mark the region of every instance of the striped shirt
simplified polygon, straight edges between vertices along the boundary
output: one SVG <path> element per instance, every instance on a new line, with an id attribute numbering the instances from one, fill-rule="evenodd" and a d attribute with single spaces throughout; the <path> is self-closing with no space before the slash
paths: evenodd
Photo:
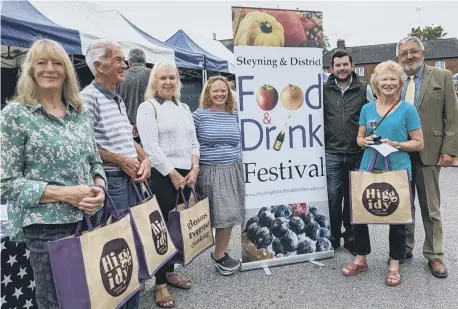
<path id="1" fill-rule="evenodd" d="M 110 91 L 94 80 L 93 82 L 82 90 L 80 94 L 85 103 L 91 122 L 93 128 L 97 146 L 111 153 L 117 153 L 132 158 L 136 158 L 137 154 L 134 143 L 132 132 L 132 127 L 127 116 L 125 104 L 119 95 Z M 120 170 L 120 168 L 108 163 L 104 162 L 104 166 L 105 170 Z"/>
<path id="2" fill-rule="evenodd" d="M 231 164 L 237 161 L 241 158 L 241 153 L 240 144 L 241 136 L 237 110 L 233 113 L 223 112 L 217 112 L 207 109 L 198 108 L 193 114 L 194 121 L 196 128 L 196 132 L 200 147 L 200 163 L 215 165 L 219 164 L 224 165 Z"/>
<path id="3" fill-rule="evenodd" d="M 414 102 L 414 106 L 418 106 L 418 101 L 419 95 L 421 88 L 423 76 L 424 68 L 424 64 L 423 64 L 420 69 L 415 75 L 414 80 L 415 85 Z M 404 84 L 401 94 L 401 100 L 405 100 L 405 98 L 407 90 L 408 85 L 410 81 L 410 79 L 407 75 L 407 78 Z"/>

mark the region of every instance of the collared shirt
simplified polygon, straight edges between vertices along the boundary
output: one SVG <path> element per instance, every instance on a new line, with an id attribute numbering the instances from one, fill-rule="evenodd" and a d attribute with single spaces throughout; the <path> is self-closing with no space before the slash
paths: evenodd
<path id="1" fill-rule="evenodd" d="M 414 76 L 415 89 L 414 100 L 414 106 L 418 106 L 418 100 L 423 78 L 424 69 L 424 65 L 423 63 L 419 70 Z M 408 75 L 407 78 L 404 84 L 401 94 L 401 100 L 405 100 L 406 93 L 408 85 L 410 81 L 410 79 Z"/>
<path id="2" fill-rule="evenodd" d="M 188 105 L 177 101 L 166 100 L 159 104 L 155 99 L 151 99 L 140 104 L 137 116 L 137 127 L 142 143 L 143 147 L 151 162 L 153 167 L 166 177 L 174 168 L 185 169 L 192 169 L 192 155 L 200 156 L 200 150 L 192 115 Z"/>
<path id="3" fill-rule="evenodd" d="M 108 90 L 99 83 L 95 81 L 82 90 L 80 94 L 85 102 L 94 131 L 95 138 L 98 146 L 109 152 L 116 153 L 132 158 L 136 158 L 137 154 L 134 143 L 132 132 L 132 127 L 127 116 L 125 104 L 119 95 Z M 120 170 L 120 168 L 112 164 L 104 162 L 104 166 L 105 170 Z"/>
<path id="4" fill-rule="evenodd" d="M 40 200 L 47 185 L 69 186 L 84 185 L 93 185 L 95 176 L 100 176 L 105 179 L 105 175 L 93 135 L 93 131 L 86 112 L 78 113 L 71 103 L 67 103 L 67 110 L 64 118 L 60 120 L 47 112 L 41 105 L 30 107 L 20 103 L 10 103 L 1 111 L 1 143 L 2 147 L 1 158 L 2 171 L 1 176 L 1 186 L 2 194 L 7 201 L 9 225 L 12 239 L 23 240 L 22 228 L 34 224 L 60 224 L 73 223 L 81 220 L 84 216 L 79 209 L 65 202 L 47 203 L 40 204 Z"/>
<path id="5" fill-rule="evenodd" d="M 374 101 L 375 100 L 372 89 L 370 85 L 371 84 L 367 84 L 366 91 L 366 97 L 368 102 Z M 341 91 L 342 95 L 348 90 L 353 80 L 353 76 L 349 76 L 351 77 L 349 82 L 347 86 L 344 89 L 338 82 L 336 78 L 335 81 L 335 82 L 340 91 Z"/>

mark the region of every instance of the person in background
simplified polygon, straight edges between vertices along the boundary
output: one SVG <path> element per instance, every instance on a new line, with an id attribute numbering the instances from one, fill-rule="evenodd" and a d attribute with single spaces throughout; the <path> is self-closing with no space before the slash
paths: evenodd
<path id="1" fill-rule="evenodd" d="M 146 67 L 146 59 L 144 51 L 137 48 L 130 51 L 128 57 L 128 64 L 129 68 L 125 71 L 125 81 L 118 85 L 117 92 L 121 97 L 125 103 L 128 117 L 133 127 L 133 132 L 134 138 L 138 138 L 138 132 L 136 128 L 136 118 L 138 107 L 144 100 L 144 95 L 147 87 L 148 81 L 151 71 L 152 70 Z"/>
<path id="2" fill-rule="evenodd" d="M 152 191 L 156 198 L 166 222 L 170 211 L 176 207 L 179 190 L 183 190 L 185 198 L 189 200 L 191 188 L 195 185 L 199 171 L 199 146 L 196 136 L 195 128 L 191 112 L 188 105 L 180 102 L 180 94 L 181 84 L 178 71 L 175 65 L 160 62 L 154 66 L 150 76 L 145 96 L 145 102 L 141 103 L 137 113 L 137 126 L 142 143 L 147 154 L 153 162 L 151 178 Z M 157 306 L 165 308 L 175 307 L 175 303 L 168 290 L 167 284 L 182 289 L 191 289 L 191 284 L 185 278 L 174 271 L 174 264 L 168 263 L 159 269 L 155 275 L 156 279 L 155 297 Z M 180 195 L 178 202 L 183 203 Z"/>
<path id="3" fill-rule="evenodd" d="M 92 83 L 82 90 L 80 94 L 86 103 L 98 148 L 101 157 L 104 163 L 104 167 L 108 182 L 108 192 L 118 209 L 132 207 L 138 204 L 134 188 L 130 181 L 133 180 L 138 183 L 144 182 L 149 178 L 151 169 L 150 161 L 140 145 L 133 140 L 132 131 L 123 100 L 116 92 L 116 86 L 124 81 L 124 71 L 126 67 L 122 50 L 118 42 L 102 39 L 91 41 L 86 52 L 86 63 L 94 75 L 95 79 Z M 124 304 L 122 309 L 135 309 L 139 307 L 140 291 Z"/>
<path id="4" fill-rule="evenodd" d="M 373 99 L 371 87 L 359 79 L 354 70 L 352 56 L 345 51 L 339 50 L 332 55 L 331 61 L 332 73 L 323 87 L 324 105 L 324 120 L 326 161 L 328 196 L 330 214 L 331 236 L 331 242 L 334 249 L 340 248 L 342 236 L 344 240 L 344 246 L 350 253 L 354 255 L 352 227 L 350 221 L 349 175 L 350 171 L 358 169 L 362 156 L 362 152 L 356 141 L 360 113 L 364 104 Z M 345 230 L 342 235 L 342 222 Z"/>
<path id="5" fill-rule="evenodd" d="M 216 229 L 215 240 L 215 248 L 211 258 L 219 272 L 223 275 L 232 275 L 240 266 L 239 261 L 231 257 L 227 252 L 233 226 L 242 224 L 244 212 L 245 186 L 241 158 L 241 149 L 240 145 L 241 137 L 237 111 L 235 107 L 235 101 L 226 78 L 220 76 L 210 77 L 205 85 L 200 98 L 200 106 L 193 114 L 197 137 L 200 147 L 200 172 L 196 188 L 199 195 L 203 198 L 209 197 L 212 227 Z"/>
<path id="6" fill-rule="evenodd" d="M 425 233 L 425 239 L 423 247 L 423 254 L 426 259 L 433 275 L 440 278 L 445 278 L 448 274 L 443 258 L 443 235 L 440 205 L 440 194 L 439 179 L 441 167 L 451 167 L 458 154 L 458 106 L 457 99 L 454 93 L 452 75 L 450 71 L 428 66 L 424 63 L 425 49 L 420 39 L 413 37 L 406 37 L 397 44 L 396 55 L 407 76 L 402 91 L 401 98 L 416 107 L 419 113 L 425 137 L 425 146 L 423 150 L 411 153 L 411 158 L 413 169 L 413 178 L 412 187 L 414 196 L 417 191 Z M 406 258 L 412 258 L 415 241 L 414 237 L 415 225 L 407 225 L 407 247 Z"/>
<path id="7" fill-rule="evenodd" d="M 381 142 L 386 143 L 400 151 L 391 153 L 388 157 L 392 170 L 408 170 L 409 179 L 413 179 L 409 153 L 423 149 L 423 135 L 420 121 L 416 108 L 399 98 L 405 79 L 404 71 L 400 65 L 392 61 L 388 61 L 378 64 L 371 77 L 371 84 L 378 97 L 378 101 L 372 101 L 363 107 L 359 121 L 360 125 L 358 133 L 357 142 L 360 147 L 365 149 L 360 168 L 362 170 L 367 170 L 370 160 L 377 150 L 366 146 L 374 144 L 373 137 L 374 133 L 382 138 Z M 400 262 L 405 258 L 406 248 L 406 232 L 405 225 L 390 225 L 389 236 L 389 254 L 390 258 L 389 267 L 386 278 L 386 284 L 390 286 L 397 286 L 401 283 Z M 344 268 L 343 272 L 345 276 L 352 276 L 368 270 L 367 256 L 371 251 L 369 232 L 367 224 L 354 224 L 353 229 L 355 250 L 357 255 L 353 263 Z M 379 154 L 375 166 L 375 172 L 385 169 L 384 158 Z M 369 123 L 376 120 L 379 124 L 375 132 L 371 131 Z M 385 116 L 384 121 L 380 120 Z"/>
<path id="8" fill-rule="evenodd" d="M 27 247 L 30 251 L 30 261 L 36 285 L 35 297 L 39 309 L 60 309 L 54 284 L 47 242 L 71 236 L 76 232 L 77 222 L 83 220 L 83 214 L 93 215 L 102 206 L 106 195 L 100 186 L 105 186 L 106 182 L 105 175 L 94 138 L 93 131 L 84 108 L 84 103 L 78 93 L 79 89 L 76 75 L 72 64 L 64 48 L 55 41 L 44 39 L 35 42 L 27 53 L 18 82 L 15 98 L 1 111 L 1 164 L 2 168 L 1 183 L 1 192 L 7 203 L 11 240 L 25 240 Z"/>

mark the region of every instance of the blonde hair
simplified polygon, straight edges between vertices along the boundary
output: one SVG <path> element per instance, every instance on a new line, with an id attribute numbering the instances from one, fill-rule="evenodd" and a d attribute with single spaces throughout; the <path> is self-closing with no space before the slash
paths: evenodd
<path id="1" fill-rule="evenodd" d="M 400 96 L 402 90 L 405 82 L 406 77 L 407 77 L 405 72 L 401 65 L 391 60 L 380 63 L 376 66 L 374 71 L 370 78 L 370 82 L 373 90 L 378 98 L 380 94 L 379 87 L 379 81 L 380 75 L 386 72 L 390 72 L 395 74 L 399 81 L 399 87 L 397 93 L 398 96 Z"/>
<path id="2" fill-rule="evenodd" d="M 148 100 L 153 98 L 158 95 L 156 86 L 157 82 L 157 75 L 159 71 L 163 68 L 167 67 L 171 68 L 175 71 L 177 80 L 177 87 L 176 87 L 174 95 L 175 99 L 179 101 L 181 97 L 181 89 L 182 85 L 180 80 L 180 76 L 178 70 L 176 66 L 167 62 L 160 62 L 156 64 L 155 64 L 150 74 L 150 75 L 147 88 L 145 94 L 145 100 Z"/>
<path id="3" fill-rule="evenodd" d="M 38 100 L 38 92 L 37 85 L 34 78 L 34 71 L 33 67 L 36 60 L 40 57 L 48 57 L 57 60 L 62 61 L 64 67 L 65 75 L 62 90 L 62 94 L 65 100 L 72 103 L 76 108 L 78 112 L 82 112 L 84 103 L 79 94 L 79 85 L 74 68 L 66 52 L 62 46 L 55 41 L 47 39 L 41 39 L 34 42 L 27 54 L 21 69 L 21 74 L 18 80 L 17 85 L 16 94 L 12 101 L 17 102 L 21 102 L 28 106 L 32 107 L 40 104 Z"/>
<path id="4" fill-rule="evenodd" d="M 214 76 L 210 78 L 209 78 L 204 86 L 203 90 L 200 97 L 200 103 L 199 107 L 204 109 L 208 109 L 210 108 L 212 103 L 211 98 L 210 89 L 213 84 L 217 81 L 221 81 L 226 84 L 228 91 L 227 96 L 228 94 L 227 100 L 225 104 L 226 110 L 227 112 L 234 113 L 236 106 L 236 104 L 233 96 L 231 90 L 230 85 L 226 78 L 222 76 Z"/>

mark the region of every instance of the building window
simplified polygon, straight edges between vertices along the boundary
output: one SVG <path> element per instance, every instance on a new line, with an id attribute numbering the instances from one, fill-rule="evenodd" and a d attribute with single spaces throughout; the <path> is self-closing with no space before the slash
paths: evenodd
<path id="1" fill-rule="evenodd" d="M 359 76 L 364 76 L 364 67 L 355 67 L 355 73 Z"/>
<path id="2" fill-rule="evenodd" d="M 435 65 L 436 67 L 441 69 L 445 69 L 445 61 L 436 61 Z"/>

